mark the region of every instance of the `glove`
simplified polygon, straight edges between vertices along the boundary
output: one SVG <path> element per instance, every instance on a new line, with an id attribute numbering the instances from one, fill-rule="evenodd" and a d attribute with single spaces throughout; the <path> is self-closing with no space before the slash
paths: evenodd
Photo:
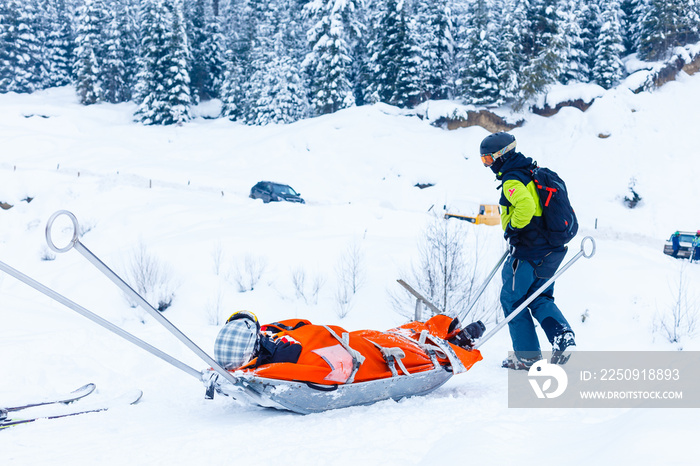
<path id="1" fill-rule="evenodd" d="M 302 348 L 300 344 L 296 343 L 292 343 L 287 341 L 282 341 L 284 342 L 279 342 L 275 345 L 275 349 L 272 356 L 272 361 L 276 363 L 282 362 L 286 362 L 295 363 L 298 361 Z"/>
<path id="2" fill-rule="evenodd" d="M 453 337 L 448 340 L 449 342 L 464 348 L 472 348 L 476 340 L 482 336 L 486 328 L 485 325 L 480 321 L 471 323 L 460 331 Z"/>
<path id="3" fill-rule="evenodd" d="M 271 338 L 268 336 L 263 335 L 260 341 L 260 351 L 255 366 L 256 367 L 267 364 L 282 362 L 286 362 L 297 363 L 302 348 L 300 344 Z"/>
<path id="4" fill-rule="evenodd" d="M 513 227 L 509 222 L 505 230 L 504 234 L 504 238 L 510 246 L 514 246 L 519 243 L 519 232 L 523 229 Z"/>

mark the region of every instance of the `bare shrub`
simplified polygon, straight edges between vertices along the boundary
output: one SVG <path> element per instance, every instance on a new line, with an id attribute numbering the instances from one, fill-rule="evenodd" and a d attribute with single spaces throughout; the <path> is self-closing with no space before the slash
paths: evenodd
<path id="1" fill-rule="evenodd" d="M 311 301 L 314 305 L 318 303 L 318 297 L 321 290 L 325 284 L 326 280 L 325 276 L 319 273 L 317 273 L 314 277 L 312 281 L 311 288 Z"/>
<path id="2" fill-rule="evenodd" d="M 353 305 L 352 299 L 354 295 L 351 293 L 349 288 L 343 286 L 339 286 L 336 290 L 335 297 L 335 308 L 336 314 L 340 319 L 346 317 Z"/>
<path id="3" fill-rule="evenodd" d="M 52 250 L 47 247 L 49 246 L 44 245 L 41 249 L 40 255 L 40 259 L 43 261 L 52 261 L 56 259 L 56 255 Z"/>
<path id="4" fill-rule="evenodd" d="M 266 258 L 259 256 L 254 256 L 251 254 L 246 254 L 243 258 L 238 260 L 231 271 L 229 275 L 230 280 L 235 284 L 240 292 L 252 291 L 261 279 L 267 267 L 267 262 Z"/>
<path id="5" fill-rule="evenodd" d="M 172 276 L 171 268 L 147 251 L 145 244 L 141 242 L 133 251 L 128 263 L 126 272 L 127 280 L 136 292 L 141 295 L 144 299 L 156 309 L 161 312 L 165 311 L 172 303 L 174 296 L 174 286 Z M 131 298 L 127 297 L 133 307 L 136 307 Z"/>
<path id="6" fill-rule="evenodd" d="M 365 278 L 364 259 L 364 255 L 359 241 L 353 240 L 348 246 L 344 252 L 340 257 L 336 268 L 336 272 L 339 282 L 353 294 L 356 294 L 359 289 L 364 283 Z"/>
<path id="7" fill-rule="evenodd" d="M 481 254 L 478 235 L 475 238 L 475 246 L 470 254 L 464 249 L 469 232 L 469 227 L 462 223 L 444 220 L 436 216 L 431 221 L 426 228 L 418 246 L 418 260 L 412 263 L 410 272 L 401 273 L 402 278 L 445 314 L 456 316 L 466 312 L 482 281 L 478 271 Z M 496 313 L 498 302 L 485 293 L 465 318 L 473 320 L 486 320 Z M 407 317 L 413 317 L 415 310 L 415 298 L 402 290 L 395 291 L 391 289 L 389 293 L 394 309 L 399 313 Z"/>
<path id="8" fill-rule="evenodd" d="M 214 247 L 212 254 L 215 275 L 219 276 L 220 275 L 225 256 L 221 242 L 217 242 Z"/>
<path id="9" fill-rule="evenodd" d="M 364 259 L 364 255 L 359 241 L 353 240 L 339 258 L 336 268 L 336 279 L 337 279 L 335 296 L 336 304 L 336 313 L 340 318 L 344 318 L 348 313 L 352 306 L 351 302 L 353 297 L 364 283 L 365 278 Z"/>
<path id="10" fill-rule="evenodd" d="M 653 331 L 662 335 L 668 342 L 680 344 L 685 337 L 691 337 L 695 336 L 697 332 L 698 316 L 700 309 L 700 305 L 696 294 L 692 293 L 692 288 L 686 273 L 687 262 L 680 265 L 678 277 L 678 281 L 672 285 L 669 285 L 672 301 L 663 311 L 658 311 L 654 322 Z"/>
<path id="11" fill-rule="evenodd" d="M 292 281 L 295 291 L 296 297 L 302 299 L 306 300 L 304 293 L 306 274 L 305 270 L 301 267 L 296 267 L 292 272 Z"/>
<path id="12" fill-rule="evenodd" d="M 205 308 L 205 312 L 208 324 L 216 326 L 220 326 L 224 323 L 225 319 L 223 312 L 224 307 L 223 304 L 224 292 L 221 286 L 219 286 L 214 295 L 208 300 Z"/>
<path id="13" fill-rule="evenodd" d="M 316 273 L 309 282 L 306 278 L 306 270 L 302 267 L 298 267 L 292 270 L 292 285 L 294 288 L 294 293 L 297 299 L 301 299 L 307 304 L 318 305 L 318 295 L 326 282 L 326 278 L 319 273 Z"/>
<path id="14" fill-rule="evenodd" d="M 311 304 L 316 305 L 318 302 L 318 296 L 322 287 L 325 283 L 325 277 L 319 273 L 315 274 L 312 279 L 310 284 L 307 285 L 307 277 L 306 270 L 302 267 L 297 267 L 291 271 L 291 279 L 295 292 L 296 297 L 303 300 L 307 304 Z"/>

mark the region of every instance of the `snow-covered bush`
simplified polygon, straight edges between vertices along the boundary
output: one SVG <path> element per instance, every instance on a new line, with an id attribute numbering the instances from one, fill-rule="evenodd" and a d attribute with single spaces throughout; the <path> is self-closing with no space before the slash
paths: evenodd
<path id="1" fill-rule="evenodd" d="M 445 314 L 452 315 L 459 315 L 467 310 L 471 300 L 481 284 L 478 269 L 480 253 L 478 237 L 476 238 L 472 254 L 467 254 L 466 243 L 470 231 L 468 226 L 461 222 L 445 220 L 436 216 L 428 224 L 420 241 L 418 260 L 412 264 L 410 272 L 401 273 L 402 278 Z M 415 310 L 415 300 L 412 295 L 401 291 L 397 292 L 392 290 L 389 294 L 394 308 L 399 314 L 413 318 Z M 498 307 L 498 303 L 484 294 L 480 299 L 480 305 L 474 307 L 466 317 L 471 320 L 485 320 L 493 314 Z"/>
<path id="2" fill-rule="evenodd" d="M 654 322 L 653 332 L 661 335 L 667 342 L 680 344 L 685 337 L 693 337 L 697 332 L 698 321 L 700 309 L 700 302 L 696 294 L 693 292 L 686 273 L 688 263 L 684 261 L 679 268 L 678 281 L 674 284 L 670 286 L 672 300 L 664 310 L 658 311 Z"/>
<path id="3" fill-rule="evenodd" d="M 353 240 L 340 257 L 336 267 L 337 285 L 335 295 L 336 305 L 336 313 L 340 318 L 344 318 L 347 314 L 352 306 L 351 301 L 353 297 L 364 283 L 365 277 L 364 255 L 359 241 Z"/>
<path id="4" fill-rule="evenodd" d="M 630 196 L 624 196 L 624 203 L 628 208 L 632 209 L 638 206 L 642 200 L 642 198 L 635 190 L 636 182 L 636 178 L 631 178 L 629 185 Z"/>
<path id="5" fill-rule="evenodd" d="M 253 290 L 262 277 L 267 268 L 267 259 L 261 256 L 254 256 L 251 254 L 247 254 L 241 259 L 237 260 L 229 274 L 229 280 L 233 282 L 241 293 Z"/>
<path id="6" fill-rule="evenodd" d="M 148 252 L 144 243 L 140 243 L 134 250 L 126 267 L 126 280 L 134 290 L 138 293 L 152 306 L 159 311 L 162 312 L 171 306 L 174 295 L 174 286 L 172 276 L 171 268 L 155 256 Z M 136 305 L 130 297 L 126 297 L 134 308 Z"/>
<path id="7" fill-rule="evenodd" d="M 306 270 L 302 267 L 297 267 L 291 271 L 291 279 L 295 292 L 296 297 L 303 300 L 307 304 L 317 304 L 320 291 L 325 283 L 325 277 L 319 273 L 312 277 L 309 283 L 307 285 L 307 277 Z"/>

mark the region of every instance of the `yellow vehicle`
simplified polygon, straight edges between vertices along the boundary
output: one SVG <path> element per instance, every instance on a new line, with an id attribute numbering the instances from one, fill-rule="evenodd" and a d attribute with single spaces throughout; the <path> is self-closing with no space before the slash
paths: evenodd
<path id="1" fill-rule="evenodd" d="M 498 205 L 485 204 L 481 204 L 479 208 L 479 212 L 475 217 L 457 214 L 452 214 L 445 212 L 444 219 L 455 218 L 475 224 L 496 225 L 500 225 L 500 210 Z"/>

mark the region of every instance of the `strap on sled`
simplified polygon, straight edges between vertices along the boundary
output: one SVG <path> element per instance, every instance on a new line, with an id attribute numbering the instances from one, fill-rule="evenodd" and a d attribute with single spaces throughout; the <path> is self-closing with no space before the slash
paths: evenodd
<path id="1" fill-rule="evenodd" d="M 437 351 L 441 353 L 448 359 L 452 367 L 453 373 L 457 374 L 468 371 L 466 368 L 452 348 L 451 348 L 449 343 L 431 334 L 427 330 L 423 330 L 420 335 L 418 343 L 424 346 L 427 339 L 437 347 Z"/>
<path id="2" fill-rule="evenodd" d="M 418 346 L 422 351 L 428 355 L 435 369 L 441 368 L 441 366 L 438 360 L 438 352 L 440 357 L 447 358 L 447 355 L 442 351 L 440 347 L 433 345 L 425 343 L 425 338 L 422 334 L 418 341 L 412 338 L 408 337 L 401 332 L 387 332 L 401 338 L 406 341 Z M 424 332 L 428 333 L 426 329 Z"/>
<path id="3" fill-rule="evenodd" d="M 397 364 L 405 375 L 409 376 L 411 375 L 401 360 L 405 357 L 405 352 L 401 348 L 395 347 L 387 348 L 389 347 L 383 347 L 377 343 L 371 340 L 367 340 L 378 348 L 385 360 L 392 374 L 392 377 L 396 377 L 399 375 L 396 366 Z"/>
<path id="4" fill-rule="evenodd" d="M 350 347 L 349 342 L 349 333 L 345 332 L 342 338 L 328 326 L 324 325 L 323 327 L 335 338 L 339 341 L 340 345 L 351 355 L 353 362 L 353 368 L 351 374 L 345 382 L 346 384 L 350 384 L 354 381 L 354 377 L 359 369 L 360 365 L 364 362 L 365 358 L 361 353 L 357 351 Z"/>

